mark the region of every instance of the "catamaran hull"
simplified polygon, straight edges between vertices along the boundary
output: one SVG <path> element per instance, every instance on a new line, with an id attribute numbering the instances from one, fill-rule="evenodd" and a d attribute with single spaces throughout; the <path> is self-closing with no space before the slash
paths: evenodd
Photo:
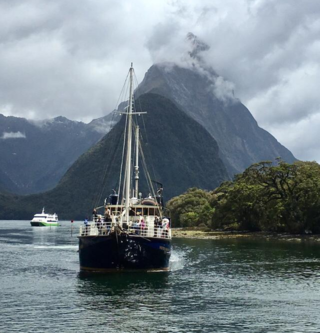
<path id="1" fill-rule="evenodd" d="M 51 223 L 47 222 L 30 222 L 31 226 L 36 226 L 40 227 L 47 226 L 45 227 L 52 226 L 57 226 L 59 225 L 58 222 Z"/>
<path id="2" fill-rule="evenodd" d="M 165 271 L 168 270 L 171 251 L 171 242 L 169 239 L 155 238 L 147 238 L 125 234 L 119 235 L 114 233 L 107 236 L 79 236 L 79 249 L 80 271 L 92 271 L 103 272 L 125 270 L 161 270 Z"/>

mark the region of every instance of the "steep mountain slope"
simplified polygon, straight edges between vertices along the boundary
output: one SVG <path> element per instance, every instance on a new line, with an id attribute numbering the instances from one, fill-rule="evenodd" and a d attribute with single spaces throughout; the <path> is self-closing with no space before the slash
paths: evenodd
<path id="1" fill-rule="evenodd" d="M 193 186 L 208 189 L 216 188 L 223 180 L 229 179 L 223 163 L 219 157 L 219 150 L 216 142 L 199 124 L 180 110 L 170 100 L 155 94 L 147 94 L 140 97 L 138 102 L 143 110 L 149 114 L 135 118 L 140 125 L 143 139 L 142 145 L 146 161 L 152 178 L 164 184 L 164 198 L 167 200 Z M 68 171 L 55 189 L 40 195 L 34 195 L 23 197 L 6 197 L 6 207 L 1 207 L 2 200 L 0 200 L 0 219 L 9 218 L 31 218 L 34 212 L 45 206 L 48 211 L 56 211 L 61 218 L 83 218 L 89 215 L 95 205 L 100 205 L 112 190 L 118 188 L 119 169 L 121 161 L 123 134 L 123 129 L 125 120 L 123 116 L 121 119 L 109 133 L 93 147 L 76 161 Z M 148 195 L 145 179 L 141 176 L 141 191 Z"/>
<path id="2" fill-rule="evenodd" d="M 103 134 L 107 134 L 112 128 L 120 119 L 121 118 L 119 114 L 120 113 L 112 112 L 107 115 L 106 116 L 95 119 L 92 120 L 88 125 L 88 127 L 95 131 Z M 120 111 L 120 105 L 119 107 L 118 111 L 119 109 Z"/>
<path id="3" fill-rule="evenodd" d="M 3 192 L 9 192 L 8 189 L 15 189 L 13 190 L 18 191 L 17 187 L 15 185 L 5 173 L 1 170 L 0 171 L 0 193 Z"/>
<path id="4" fill-rule="evenodd" d="M 40 192 L 53 188 L 72 164 L 81 154 L 87 150 L 101 138 L 102 134 L 91 128 L 86 124 L 69 120 L 63 117 L 58 117 L 51 120 L 34 123 L 23 118 L 11 117 L 6 117 L 0 114 L 0 182 L 3 181 L 3 189 L 15 193 L 24 194 Z"/>
<path id="5" fill-rule="evenodd" d="M 278 157 L 288 162 L 293 162 L 295 159 L 291 152 L 279 143 L 271 134 L 259 127 L 257 123 L 247 108 L 237 100 L 223 91 L 223 86 L 214 72 L 207 70 L 190 69 L 179 67 L 173 64 L 158 64 L 151 67 L 146 74 L 144 79 L 137 90 L 136 95 L 152 92 L 159 94 L 170 99 L 182 110 L 203 126 L 216 140 L 219 146 L 222 159 L 227 167 L 230 174 L 241 172 L 247 167 L 253 163 L 263 160 L 273 160 Z"/>

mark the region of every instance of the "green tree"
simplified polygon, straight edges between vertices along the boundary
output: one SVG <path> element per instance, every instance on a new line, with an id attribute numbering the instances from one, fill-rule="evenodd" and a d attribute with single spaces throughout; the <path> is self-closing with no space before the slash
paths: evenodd
<path id="1" fill-rule="evenodd" d="M 170 212 L 170 214 L 172 221 L 172 225 L 175 227 L 187 227 L 198 226 L 202 223 L 207 224 L 210 220 L 210 216 L 212 208 L 209 203 L 210 197 L 209 192 L 200 189 L 194 188 L 190 188 L 187 192 L 179 196 L 173 198 L 167 203 L 167 207 Z"/>
<path id="2" fill-rule="evenodd" d="M 285 231 L 293 233 L 301 233 L 307 231 L 316 232 L 320 232 L 320 166 L 315 162 L 297 162 L 290 164 L 278 160 L 277 166 L 265 161 L 254 164 L 247 169 L 241 174 L 236 176 L 233 182 L 229 183 L 223 184 L 213 192 L 212 206 L 216 208 L 212 217 L 212 227 L 227 228 L 231 226 L 236 227 L 241 230 L 252 230 Z"/>

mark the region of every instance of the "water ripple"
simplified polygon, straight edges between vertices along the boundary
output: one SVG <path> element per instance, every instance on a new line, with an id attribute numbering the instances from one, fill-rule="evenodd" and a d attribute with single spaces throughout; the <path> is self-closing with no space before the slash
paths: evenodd
<path id="1" fill-rule="evenodd" d="M 71 234 L 67 223 L 54 231 L 49 229 L 37 230 L 30 228 L 26 221 L 10 221 L 10 228 L 0 221 L 0 240 L 2 252 L 0 259 L 1 275 L 0 332 L 105 332 L 258 332 L 320 332 L 320 320 L 318 314 L 320 303 L 320 245 L 291 244 L 279 242 L 254 242 L 246 240 L 174 240 L 169 273 L 120 273 L 108 275 L 96 275 L 79 273 L 77 238 Z"/>

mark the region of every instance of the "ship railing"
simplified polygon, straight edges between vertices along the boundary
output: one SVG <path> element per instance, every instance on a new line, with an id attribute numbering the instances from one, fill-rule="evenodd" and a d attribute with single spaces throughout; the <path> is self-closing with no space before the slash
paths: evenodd
<path id="1" fill-rule="evenodd" d="M 104 235 L 108 235 L 112 229 L 113 229 L 115 224 L 111 222 L 92 222 L 94 223 L 84 225 L 86 226 L 80 226 L 80 236 L 93 236 Z"/>
<path id="2" fill-rule="evenodd" d="M 155 227 L 154 225 L 150 226 L 146 225 L 147 226 L 136 225 L 133 225 L 129 226 L 128 231 L 131 234 L 138 235 L 142 237 L 155 238 L 171 238 L 171 229 L 166 227 L 161 227 L 159 226 Z"/>
<path id="3" fill-rule="evenodd" d="M 143 237 L 152 238 L 164 238 L 171 239 L 171 228 L 167 224 L 155 226 L 154 223 L 146 223 L 149 221 L 145 221 L 147 222 L 143 224 L 135 222 L 123 223 L 122 230 L 132 235 L 135 235 Z M 101 222 L 99 221 L 97 222 L 94 221 L 92 222 L 80 227 L 80 236 L 105 236 L 110 234 L 110 232 L 114 231 L 117 224 L 113 222 Z"/>

